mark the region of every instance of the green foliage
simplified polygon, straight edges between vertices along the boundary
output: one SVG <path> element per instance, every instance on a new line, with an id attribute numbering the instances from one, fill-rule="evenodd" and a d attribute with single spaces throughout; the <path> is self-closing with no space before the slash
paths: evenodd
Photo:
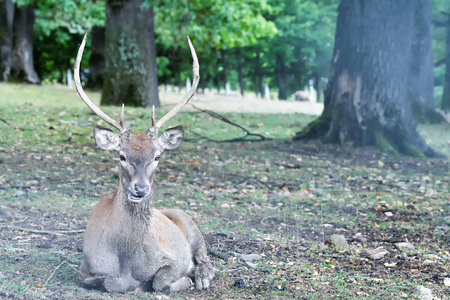
<path id="1" fill-rule="evenodd" d="M 265 80 L 273 86 L 277 83 L 276 78 L 277 55 L 281 55 L 290 79 L 289 90 L 301 89 L 313 76 L 327 77 L 333 42 L 337 0 L 306 1 L 260 0 L 241 1 L 237 0 L 204 0 L 180 1 L 144 0 L 141 9 L 147 9 L 152 5 L 155 11 L 155 28 L 157 37 L 159 77 L 161 82 L 175 84 L 191 76 L 191 60 L 186 50 L 186 35 L 190 36 L 195 46 L 202 65 L 202 77 L 206 85 L 219 84 L 223 86 L 226 76 L 234 88 L 238 86 L 236 68 L 241 67 L 247 80 L 247 88 L 253 88 L 254 83 L 256 51 L 260 52 L 260 62 Z M 25 0 L 17 0 L 17 5 L 22 8 L 32 3 L 36 4 L 35 47 L 39 54 L 38 69 L 45 82 L 62 81 L 65 70 L 72 67 L 77 47 L 84 32 L 96 26 L 105 26 L 105 1 L 83 0 L 45 0 L 41 1 Z M 88 68 L 89 40 L 83 65 Z"/>
<path id="2" fill-rule="evenodd" d="M 229 49 L 239 47 L 244 47 L 256 44 L 258 40 L 264 37 L 270 37 L 275 35 L 277 31 L 274 23 L 265 19 L 262 14 L 271 11 L 271 7 L 263 0 L 239 1 L 241 0 L 198 0 L 181 2 L 174 0 L 170 1 L 154 0 L 148 0 L 143 7 L 154 6 L 155 14 L 155 26 L 158 37 L 158 42 L 166 48 L 179 46 L 184 47 L 186 43 L 185 36 L 190 35 L 199 44 L 208 46 L 206 48 L 217 49 Z M 204 47 L 199 51 L 206 51 Z M 176 27 L 177 33 L 173 34 Z"/>
<path id="3" fill-rule="evenodd" d="M 38 68 L 42 73 L 45 82 L 62 81 L 64 70 L 72 68 L 75 58 L 76 50 L 83 34 L 95 26 L 104 26 L 105 20 L 105 4 L 103 1 L 81 0 L 46 0 L 37 2 L 36 12 L 36 20 L 34 28 L 34 39 L 35 47 L 39 55 L 38 64 Z M 21 0 L 18 5 L 25 5 L 30 0 Z M 88 59 L 85 59 L 84 64 L 86 68 Z"/>
<path id="4" fill-rule="evenodd" d="M 275 69 L 276 60 L 274 56 L 280 56 L 291 78 L 288 89 L 290 93 L 300 89 L 307 84 L 309 79 L 314 75 L 321 77 L 327 77 L 334 43 L 334 39 L 335 25 L 337 14 L 336 12 L 338 1 L 309 1 L 295 0 L 291 1 L 275 0 L 270 0 L 269 3 L 273 8 L 273 14 L 268 18 L 273 19 L 279 32 L 273 39 L 269 39 L 263 46 L 266 50 L 269 62 L 267 63 L 273 69 Z"/>
<path id="5" fill-rule="evenodd" d="M 448 12 L 450 12 L 450 0 L 433 0 L 433 20 L 435 20 L 434 24 L 433 33 L 433 46 L 435 54 L 435 62 L 439 63 L 435 66 L 435 98 L 439 106 L 442 99 L 443 88 L 445 73 L 445 64 L 442 63 L 445 58 L 447 51 L 446 42 L 447 30 L 450 30 L 449 25 L 445 26 L 445 23 L 448 23 Z"/>

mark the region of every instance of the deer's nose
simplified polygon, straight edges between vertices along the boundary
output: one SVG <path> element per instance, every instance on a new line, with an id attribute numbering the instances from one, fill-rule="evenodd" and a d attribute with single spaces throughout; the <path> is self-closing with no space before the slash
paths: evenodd
<path id="1" fill-rule="evenodd" d="M 135 189 L 136 196 L 142 197 L 147 195 L 149 193 L 149 189 L 150 189 L 149 185 L 141 185 L 135 184 L 134 191 Z"/>

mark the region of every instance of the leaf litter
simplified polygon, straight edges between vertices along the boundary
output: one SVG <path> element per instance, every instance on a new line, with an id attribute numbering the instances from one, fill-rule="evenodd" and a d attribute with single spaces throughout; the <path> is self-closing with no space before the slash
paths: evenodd
<path id="1" fill-rule="evenodd" d="M 363 297 L 399 298 L 416 293 L 417 286 L 425 285 L 437 297 L 448 298 L 449 262 L 449 163 L 445 160 L 424 160 L 391 157 L 372 149 L 357 149 L 353 151 L 315 142 L 299 143 L 277 140 L 254 143 L 218 143 L 194 140 L 185 143 L 179 151 L 165 153 L 159 170 L 155 205 L 161 207 L 179 207 L 193 217 L 203 232 L 213 257 L 217 277 L 210 291 L 187 291 L 175 296 L 183 299 L 196 298 L 238 299 L 243 298 L 290 299 L 344 298 Z M 111 299 L 111 295 L 81 288 L 74 268 L 81 261 L 82 235 L 92 206 L 102 194 L 113 191 L 118 179 L 117 159 L 114 154 L 98 151 L 91 137 L 91 128 L 76 125 L 92 122 L 91 116 L 81 117 L 79 111 L 67 109 L 61 117 L 57 111 L 48 112 L 43 119 L 36 110 L 25 107 L 14 112 L 22 122 L 28 117 L 25 124 L 11 120 L 9 127 L 14 133 L 2 139 L 0 186 L 0 269 L 2 274 L 0 296 L 25 299 L 63 299 L 84 298 Z M 139 117 L 138 110 L 131 110 L 129 120 L 144 127 L 146 115 Z M 202 123 L 202 116 L 185 112 L 180 118 Z M 149 298 L 144 292 L 137 291 L 130 293 L 140 299 Z M 342 243 L 337 247 L 330 242 L 335 237 Z M 116 299 L 125 299 L 126 295 L 114 295 Z M 262 127 L 270 133 L 270 124 Z"/>

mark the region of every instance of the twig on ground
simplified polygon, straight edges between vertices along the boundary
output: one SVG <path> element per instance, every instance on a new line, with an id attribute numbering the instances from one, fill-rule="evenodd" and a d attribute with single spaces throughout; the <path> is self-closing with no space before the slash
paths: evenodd
<path id="1" fill-rule="evenodd" d="M 46 286 L 49 281 L 53 276 L 56 271 L 64 264 L 66 264 L 72 268 L 78 273 L 82 273 L 72 265 L 70 264 L 65 260 L 66 261 L 64 261 L 56 267 L 47 279 L 43 285 L 44 286 Z"/>
<path id="2" fill-rule="evenodd" d="M 52 234 L 56 235 L 61 234 L 61 235 L 72 234 L 77 234 L 85 232 L 85 230 L 84 229 L 80 230 L 62 230 L 54 231 L 44 230 L 40 230 L 29 228 L 24 228 L 16 226 L 8 225 L 2 225 L 4 226 L 0 226 L 0 229 L 8 229 L 22 231 L 31 233 L 42 234 Z"/>
<path id="3" fill-rule="evenodd" d="M 237 138 L 222 140 L 218 140 L 212 139 L 194 132 L 194 133 L 202 138 L 212 142 L 229 142 L 250 141 L 262 141 L 271 140 L 270 138 L 266 138 L 266 137 L 260 134 L 254 133 L 252 133 L 249 131 L 244 127 L 238 124 L 231 121 L 225 117 L 213 111 L 205 109 L 202 109 L 190 103 L 189 103 L 192 107 L 213 117 L 217 119 L 233 126 L 237 127 L 245 132 L 246 134 L 245 136 Z M 258 139 L 247 139 L 247 137 L 255 137 Z"/>
<path id="4" fill-rule="evenodd" d="M 9 123 L 6 119 L 0 118 L 0 121 L 4 122 L 5 124 L 9 124 Z"/>
<path id="5" fill-rule="evenodd" d="M 243 178 L 244 180 L 244 181 L 240 183 L 242 183 L 249 180 L 254 180 L 270 189 L 271 187 L 268 183 L 260 180 L 256 177 L 251 177 L 245 176 L 238 174 L 230 173 L 226 173 L 223 175 L 227 176 L 231 176 Z M 274 182 L 273 184 L 275 184 Z"/>
<path id="6" fill-rule="evenodd" d="M 322 245 L 325 245 L 325 238 L 324 227 L 323 218 L 323 214 L 322 203 L 320 207 L 321 221 L 321 229 L 322 241 Z"/>
<path id="7" fill-rule="evenodd" d="M 449 260 L 450 258 L 450 257 L 444 255 L 436 252 L 430 251 L 426 251 L 424 252 L 417 252 L 417 254 L 426 255 L 435 255 L 441 258 L 442 259 Z"/>

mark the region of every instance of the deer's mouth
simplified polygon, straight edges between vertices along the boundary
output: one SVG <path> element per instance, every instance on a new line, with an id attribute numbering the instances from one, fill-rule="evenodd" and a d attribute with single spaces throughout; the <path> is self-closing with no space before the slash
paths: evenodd
<path id="1" fill-rule="evenodd" d="M 132 202 L 133 203 L 140 203 L 144 197 L 145 196 L 139 196 L 135 195 L 131 192 L 129 192 L 128 195 L 128 200 Z"/>

